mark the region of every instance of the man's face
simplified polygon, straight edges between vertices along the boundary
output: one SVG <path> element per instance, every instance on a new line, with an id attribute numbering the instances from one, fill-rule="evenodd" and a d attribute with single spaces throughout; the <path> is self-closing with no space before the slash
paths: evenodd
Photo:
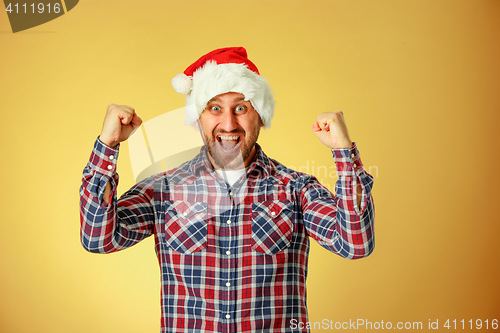
<path id="1" fill-rule="evenodd" d="M 216 96 L 209 101 L 205 109 L 200 116 L 199 121 L 209 152 L 211 161 L 214 167 L 218 169 L 239 169 L 249 165 L 255 155 L 255 146 L 260 130 L 263 125 L 259 115 L 253 107 L 250 101 L 244 101 L 244 95 L 238 93 L 230 92 Z"/>

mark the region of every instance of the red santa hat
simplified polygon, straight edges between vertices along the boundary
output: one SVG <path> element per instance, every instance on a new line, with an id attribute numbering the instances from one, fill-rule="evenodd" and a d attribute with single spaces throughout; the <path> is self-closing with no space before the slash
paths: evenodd
<path id="1" fill-rule="evenodd" d="M 195 123 L 206 106 L 209 100 L 218 95 L 230 92 L 236 92 L 244 95 L 246 101 L 250 101 L 260 117 L 265 127 L 269 127 L 273 116 L 275 103 L 270 86 L 260 74 L 256 66 L 248 59 L 246 50 L 242 47 L 229 47 L 215 50 L 203 56 L 187 68 L 184 72 L 179 74 L 172 79 L 172 85 L 177 92 L 186 95 L 186 123 L 191 125 Z"/>

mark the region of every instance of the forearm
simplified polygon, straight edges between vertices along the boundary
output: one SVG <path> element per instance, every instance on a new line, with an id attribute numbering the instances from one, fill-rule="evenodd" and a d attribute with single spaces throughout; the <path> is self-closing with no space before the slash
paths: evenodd
<path id="1" fill-rule="evenodd" d="M 337 174 L 339 178 L 338 182 L 336 185 L 336 192 L 344 197 L 342 199 L 346 201 L 345 206 L 354 206 L 354 207 L 358 214 L 361 214 L 367 204 L 367 200 L 369 200 L 369 195 L 373 182 L 373 178 L 365 170 L 359 155 L 359 152 L 355 143 L 354 142 L 350 148 L 336 149 L 331 149 L 336 166 Z"/>
<path id="2" fill-rule="evenodd" d="M 102 253 L 113 252 L 113 232 L 116 222 L 116 211 L 110 203 L 110 197 L 113 187 L 117 188 L 118 180 L 118 176 L 116 173 L 116 164 L 118 152 L 118 148 L 111 148 L 105 145 L 99 139 L 95 142 L 93 150 L 88 163 L 83 172 L 82 183 L 80 190 L 80 209 L 81 231 L 81 241 L 84 248 L 89 252 Z"/>
<path id="3" fill-rule="evenodd" d="M 110 183 L 108 180 L 108 183 L 106 185 L 105 192 L 104 190 L 103 200 L 106 206 L 108 206 L 111 199 L 110 197 L 112 188 Z"/>
<path id="4" fill-rule="evenodd" d="M 103 145 L 101 141 L 96 141 L 91 157 L 84 171 L 80 193 L 81 242 L 86 250 L 96 253 L 108 253 L 120 250 L 133 245 L 151 234 L 152 226 L 154 222 L 154 216 L 149 209 L 143 209 L 144 205 L 149 205 L 150 198 L 145 193 L 147 189 L 137 186 L 118 201 L 117 196 L 118 175 L 116 173 L 116 162 L 118 154 L 118 147 L 112 148 Z M 141 210 L 137 208 L 141 205 Z"/>
<path id="5" fill-rule="evenodd" d="M 361 206 L 362 194 L 362 187 L 359 182 L 358 180 L 357 182 L 358 184 L 356 186 L 356 191 L 357 207 L 359 207 Z"/>
<path id="6" fill-rule="evenodd" d="M 354 143 L 351 148 L 345 149 L 333 150 L 333 154 L 336 165 L 339 178 L 336 187 L 336 196 L 338 199 L 338 206 L 336 230 L 338 236 L 336 248 L 341 249 L 346 257 L 351 258 L 361 258 L 367 256 L 373 251 L 374 243 L 374 210 L 371 192 L 373 184 L 373 178 L 365 170 L 359 155 L 356 145 Z"/>

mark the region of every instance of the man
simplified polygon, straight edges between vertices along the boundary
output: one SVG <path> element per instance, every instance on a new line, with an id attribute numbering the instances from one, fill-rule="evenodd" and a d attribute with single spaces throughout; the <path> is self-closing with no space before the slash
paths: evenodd
<path id="1" fill-rule="evenodd" d="M 332 150 L 339 177 L 334 196 L 312 176 L 289 169 L 267 156 L 256 142 L 261 127 L 269 126 L 273 115 L 274 100 L 269 86 L 242 48 L 225 48 L 210 52 L 173 79 L 172 84 L 177 91 L 187 95 L 187 122 L 198 127 L 206 143 L 197 157 L 172 170 L 149 178 L 135 185 L 118 200 L 116 196 L 118 177 L 115 172 L 119 146 L 142 122 L 132 107 L 111 104 L 108 108 L 102 129 L 84 173 L 81 191 L 81 241 L 86 250 L 98 253 L 108 253 L 124 249 L 151 235 L 155 236 L 155 247 L 161 270 L 162 332 L 297 332 L 307 322 L 306 289 L 309 236 L 330 251 L 349 259 L 367 257 L 374 249 L 373 205 L 370 193 L 373 181 L 362 166 L 356 146 L 350 140 L 342 112 L 338 111 L 320 114 L 312 129 L 322 143 Z"/>

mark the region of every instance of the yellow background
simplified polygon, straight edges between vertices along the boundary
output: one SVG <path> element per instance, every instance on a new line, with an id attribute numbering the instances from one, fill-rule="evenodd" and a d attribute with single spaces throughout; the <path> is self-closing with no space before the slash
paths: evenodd
<path id="1" fill-rule="evenodd" d="M 109 255 L 95 255 L 85 252 L 79 242 L 79 189 L 81 174 L 100 129 L 107 104 L 112 103 L 132 105 L 144 121 L 184 105 L 184 97 L 173 90 L 169 80 L 206 52 L 224 46 L 244 46 L 274 90 L 277 106 L 272 128 L 263 132 L 259 141 L 269 156 L 294 167 L 332 166 L 331 155 L 309 130 L 318 113 L 339 109 L 344 110 L 352 139 L 357 142 L 364 163 L 375 176 L 374 194 L 376 207 L 376 249 L 370 258 L 354 261 L 345 260 L 312 244 L 307 292 L 310 320 L 393 322 L 434 321 L 500 319 L 498 128 L 500 107 L 498 95 L 500 80 L 500 0 L 390 0 L 272 1 L 265 0 L 113 1 L 85 0 L 59 19 L 13 35 L 5 12 L 0 13 L 1 198 L 0 203 L 0 332 L 159 332 L 159 271 L 151 238 L 126 251 Z M 134 185 L 127 148 L 124 144 L 119 161 L 120 193 Z M 319 175 L 331 187 L 335 180 Z"/>

